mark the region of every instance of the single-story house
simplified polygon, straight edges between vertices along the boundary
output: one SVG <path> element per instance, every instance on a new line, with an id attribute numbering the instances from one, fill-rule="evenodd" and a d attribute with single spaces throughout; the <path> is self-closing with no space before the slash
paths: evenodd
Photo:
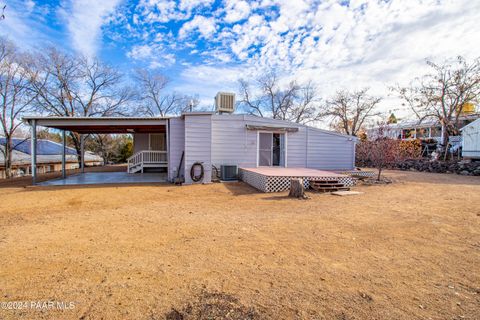
<path id="1" fill-rule="evenodd" d="M 32 138 L 35 139 L 36 126 L 43 126 L 66 131 L 74 131 L 81 134 L 98 133 L 132 134 L 134 143 L 134 155 L 129 159 L 128 172 L 132 174 L 152 171 L 165 173 L 165 180 L 173 181 L 182 176 L 186 184 L 212 182 L 212 170 L 220 169 L 224 166 L 237 166 L 239 177 L 245 180 L 259 180 L 254 175 L 260 169 L 277 168 L 290 169 L 280 174 L 283 178 L 297 176 L 303 177 L 321 175 L 329 179 L 337 172 L 352 170 L 355 165 L 355 137 L 296 123 L 243 114 L 204 112 L 189 112 L 173 117 L 74 118 L 62 117 L 25 117 L 25 121 L 32 125 Z M 263 177 L 272 175 L 262 173 Z M 268 189 L 256 186 L 264 191 Z"/>
<path id="2" fill-rule="evenodd" d="M 62 144 L 52 141 L 44 139 L 37 139 L 37 169 L 39 173 L 46 173 L 56 171 L 61 171 L 62 167 Z M 18 176 L 29 175 L 31 172 L 31 142 L 29 138 L 12 138 L 12 144 L 13 148 L 12 155 L 12 169 L 13 176 Z M 66 147 L 65 151 L 66 155 L 66 170 L 79 168 L 76 151 L 72 148 Z M 0 179 L 5 179 L 5 156 L 4 150 L 6 141 L 4 137 L 0 137 Z M 90 166 L 101 165 L 103 162 L 102 158 L 90 152 L 85 152 L 85 163 Z"/>
<path id="3" fill-rule="evenodd" d="M 395 123 L 388 124 L 381 127 L 384 135 L 392 139 L 401 140 L 411 140 L 415 139 L 426 140 L 434 140 L 443 145 L 443 134 L 445 129 L 439 121 L 433 119 L 421 120 L 406 120 Z M 466 114 L 459 117 L 459 127 L 461 128 L 476 120 L 480 117 L 480 113 L 473 113 L 469 114 Z M 366 132 L 368 139 L 375 139 L 379 133 L 380 127 L 375 127 L 367 130 Z"/>

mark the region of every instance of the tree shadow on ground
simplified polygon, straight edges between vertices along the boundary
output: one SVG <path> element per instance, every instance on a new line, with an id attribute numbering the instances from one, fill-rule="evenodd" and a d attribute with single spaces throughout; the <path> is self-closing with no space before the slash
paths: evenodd
<path id="1" fill-rule="evenodd" d="M 262 194 L 262 192 L 245 183 L 241 181 L 237 181 L 239 182 L 221 182 L 225 187 L 225 188 L 233 194 L 238 196 L 243 195 Z"/>

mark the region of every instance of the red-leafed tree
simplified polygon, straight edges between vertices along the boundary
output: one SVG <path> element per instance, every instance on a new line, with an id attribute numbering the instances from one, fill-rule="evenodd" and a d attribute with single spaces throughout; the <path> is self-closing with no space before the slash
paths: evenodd
<path id="1" fill-rule="evenodd" d="M 378 172 L 377 180 L 381 180 L 381 174 L 383 169 L 390 166 L 395 164 L 400 159 L 400 153 L 398 149 L 398 144 L 395 140 L 385 137 L 381 137 L 371 142 L 370 147 L 370 157 L 371 161 L 375 168 L 377 168 Z"/>
<path id="2" fill-rule="evenodd" d="M 381 180 L 381 175 L 384 168 L 394 166 L 397 162 L 402 160 L 405 156 L 405 154 L 401 149 L 399 141 L 389 138 L 388 137 L 386 126 L 380 125 L 375 137 L 374 140 L 363 141 L 357 145 L 356 151 L 357 153 L 357 158 L 365 164 L 375 167 L 378 171 L 377 180 Z"/>

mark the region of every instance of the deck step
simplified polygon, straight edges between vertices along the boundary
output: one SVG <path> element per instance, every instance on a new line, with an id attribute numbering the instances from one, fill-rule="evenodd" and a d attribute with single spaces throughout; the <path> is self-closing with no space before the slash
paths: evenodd
<path id="1" fill-rule="evenodd" d="M 135 173 L 141 171 L 142 168 L 141 165 L 135 165 L 137 166 L 130 167 L 128 171 L 130 173 Z"/>
<path id="2" fill-rule="evenodd" d="M 337 184 L 340 182 L 337 180 L 309 180 L 310 184 L 315 184 L 319 183 L 324 184 Z"/>
<path id="3" fill-rule="evenodd" d="M 314 190 L 318 192 L 326 192 L 345 191 L 349 191 L 350 189 L 351 188 L 345 186 L 345 184 L 340 182 L 337 180 L 310 180 L 309 183 L 310 187 Z"/>
<path id="4" fill-rule="evenodd" d="M 335 187 L 333 188 L 313 188 L 315 191 L 320 192 L 327 192 L 344 191 L 348 191 L 351 189 L 348 187 Z"/>
<path id="5" fill-rule="evenodd" d="M 342 183 L 334 183 L 336 184 L 330 183 L 310 183 L 310 185 L 315 185 L 313 186 L 321 188 L 324 187 L 328 188 L 331 187 L 342 187 L 346 186 Z"/>
<path id="6" fill-rule="evenodd" d="M 141 150 L 128 158 L 128 173 L 145 172 L 145 169 L 149 168 L 149 170 L 159 170 L 162 168 L 168 168 L 168 152 L 161 150 Z"/>

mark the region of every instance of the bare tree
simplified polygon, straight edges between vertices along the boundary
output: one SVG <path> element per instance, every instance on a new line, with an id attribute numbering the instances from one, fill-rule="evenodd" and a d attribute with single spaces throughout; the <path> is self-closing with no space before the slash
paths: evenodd
<path id="1" fill-rule="evenodd" d="M 0 149 L 4 157 L 6 178 L 11 178 L 12 160 L 12 151 L 14 150 L 13 139 L 14 134 L 21 124 L 20 117 L 31 109 L 31 103 L 35 96 L 29 85 L 29 73 L 27 70 L 27 56 L 23 54 L 11 43 L 4 39 L 0 39 L 0 125 L 5 141 L 4 147 Z"/>
<path id="2" fill-rule="evenodd" d="M 51 115 L 71 117 L 97 117 L 127 115 L 132 113 L 129 103 L 134 97 L 133 91 L 129 88 L 122 85 L 122 75 L 115 69 L 95 59 L 82 58 L 60 52 L 53 48 L 48 48 L 45 53 L 39 55 L 31 79 L 31 84 L 37 95 L 35 100 L 36 104 L 41 111 Z M 80 138 L 78 134 L 70 133 L 71 137 L 80 162 Z"/>
<path id="3" fill-rule="evenodd" d="M 442 64 L 437 64 L 428 60 L 427 62 L 432 71 L 422 77 L 416 79 L 407 87 L 397 87 L 393 89 L 399 94 L 405 105 L 409 106 L 421 121 L 428 119 L 434 119 L 438 121 L 444 129 L 443 141 L 446 143 L 450 135 L 459 135 L 460 117 L 462 113 L 464 106 L 468 103 L 478 104 L 480 100 L 480 58 L 475 59 L 473 62 L 469 63 L 462 57 L 458 57 L 455 61 L 447 61 Z"/>
<path id="4" fill-rule="evenodd" d="M 270 117 L 274 119 L 286 120 L 301 123 L 306 123 L 315 121 L 319 119 L 317 108 L 319 101 L 317 90 L 315 86 L 309 82 L 303 86 L 298 84 L 296 81 L 292 81 L 285 86 L 280 86 L 280 81 L 275 73 L 267 73 L 256 79 L 253 86 L 248 81 L 241 79 L 239 80 L 240 92 L 240 99 L 239 103 L 241 107 L 245 108 L 248 113 L 264 117 Z"/>
<path id="5" fill-rule="evenodd" d="M 100 155 L 102 157 L 104 164 L 108 164 L 113 162 L 117 162 L 121 158 L 120 154 L 120 150 L 124 145 L 126 140 L 131 140 L 130 135 L 102 134 L 93 134 L 89 140 L 87 141 L 85 146 L 88 150 Z M 127 139 L 124 137 L 129 137 Z"/>
<path id="6" fill-rule="evenodd" d="M 174 92 L 167 93 L 166 90 L 170 80 L 162 74 L 143 69 L 137 69 L 135 78 L 138 83 L 139 98 L 140 98 L 142 105 L 141 109 L 138 111 L 150 116 L 158 116 L 163 117 L 169 115 L 176 115 L 186 111 L 197 109 L 199 104 L 198 98 L 194 96 L 184 95 Z"/>
<path id="7" fill-rule="evenodd" d="M 380 103 L 381 98 L 368 95 L 368 88 L 351 92 L 344 90 L 337 91 L 337 92 L 324 106 L 321 116 L 328 119 L 329 117 L 331 120 L 331 126 L 338 131 L 350 135 L 356 136 L 368 120 L 379 115 L 381 113 L 375 111 L 375 107 Z"/>
<path id="8" fill-rule="evenodd" d="M 140 69 L 136 71 L 136 79 L 139 85 L 140 97 L 142 101 L 143 105 L 142 111 L 149 116 L 158 116 L 163 117 L 170 114 L 177 114 L 181 112 L 184 107 L 182 104 L 185 98 L 175 93 L 169 94 L 165 93 L 167 86 L 170 82 L 168 78 L 159 73 L 155 73 L 144 69 Z"/>
<path id="9" fill-rule="evenodd" d="M 320 119 L 320 114 L 318 110 L 318 105 L 320 101 L 317 88 L 311 81 L 305 85 L 300 87 L 299 95 L 296 107 L 291 110 L 291 114 L 292 116 L 290 120 L 292 120 L 297 123 L 306 123 L 316 121 Z"/>
<path id="10" fill-rule="evenodd" d="M 111 162 L 114 152 L 115 145 L 113 135 L 103 134 L 93 134 L 91 138 L 86 144 L 86 148 L 101 156 L 105 165 L 109 164 Z"/>

